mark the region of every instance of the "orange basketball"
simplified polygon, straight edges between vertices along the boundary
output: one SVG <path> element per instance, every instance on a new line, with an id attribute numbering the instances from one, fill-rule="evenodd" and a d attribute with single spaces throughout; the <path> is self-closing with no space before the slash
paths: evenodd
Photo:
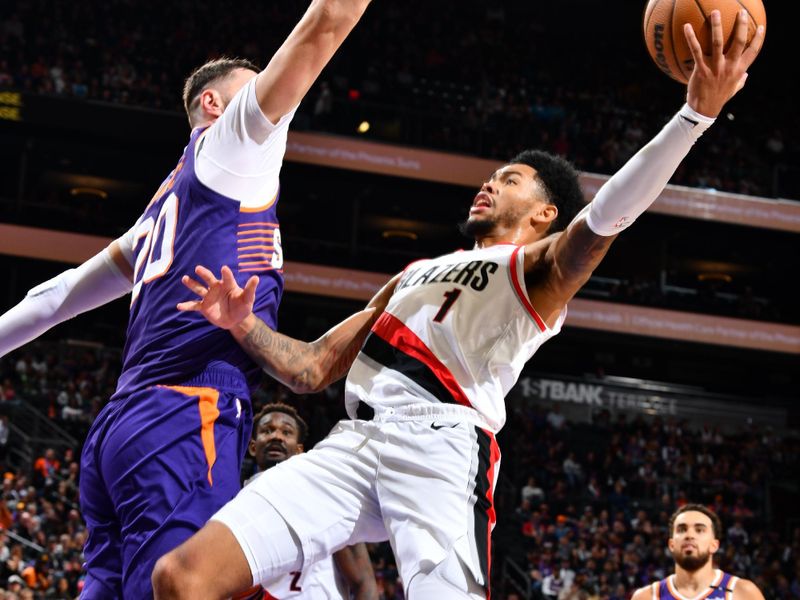
<path id="1" fill-rule="evenodd" d="M 717 8 L 721 14 L 726 52 L 732 40 L 738 12 L 744 8 L 748 13 L 748 43 L 752 38 L 760 24 L 766 26 L 766 14 L 762 0 L 649 0 L 645 10 L 643 22 L 645 40 L 649 54 L 660 69 L 675 80 L 686 83 L 692 72 L 694 61 L 683 31 L 683 25 L 688 22 L 692 25 L 705 54 L 711 55 L 711 34 L 710 13 Z"/>

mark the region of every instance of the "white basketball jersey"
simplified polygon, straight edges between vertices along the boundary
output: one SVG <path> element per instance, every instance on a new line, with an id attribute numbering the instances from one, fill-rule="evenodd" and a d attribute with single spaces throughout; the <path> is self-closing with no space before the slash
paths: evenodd
<path id="1" fill-rule="evenodd" d="M 349 596 L 346 591 L 346 586 L 335 567 L 333 557 L 329 556 L 314 563 L 306 569 L 289 573 L 266 585 L 265 600 L 287 600 L 291 599 L 316 600 L 343 600 Z"/>
<path id="2" fill-rule="evenodd" d="M 524 365 L 542 344 L 560 331 L 566 312 L 565 307 L 553 328 L 548 328 L 533 308 L 527 294 L 524 279 L 524 247 L 503 243 L 484 249 L 457 252 L 437 258 L 418 261 L 406 268 L 384 313 L 376 322 L 348 375 L 345 390 L 346 405 L 350 418 L 369 418 L 373 410 L 376 418 L 413 419 L 428 416 L 434 418 L 455 414 L 493 432 L 500 431 L 506 418 L 504 398 L 516 382 Z M 364 403 L 370 415 L 364 415 Z M 450 410 L 455 405 L 463 408 Z"/>

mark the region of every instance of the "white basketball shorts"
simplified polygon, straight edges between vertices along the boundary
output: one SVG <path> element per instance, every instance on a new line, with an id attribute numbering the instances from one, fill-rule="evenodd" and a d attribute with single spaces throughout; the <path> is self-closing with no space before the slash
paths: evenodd
<path id="1" fill-rule="evenodd" d="M 493 494 L 501 457 L 493 435 L 471 424 L 424 421 L 394 422 L 343 420 L 312 451 L 292 457 L 259 476 L 212 518 L 228 525 L 242 546 L 254 549 L 276 543 L 300 548 L 275 549 L 281 557 L 296 552 L 304 568 L 346 546 L 358 543 L 390 540 L 405 587 L 418 572 L 429 573 L 454 550 L 479 585 L 489 586 L 490 536 L 495 520 Z M 278 512 L 294 535 L 275 535 L 275 527 L 255 519 L 235 516 L 257 514 L 264 500 Z M 280 574 L 280 565 L 250 564 L 252 573 L 264 582 Z M 258 562 L 261 552 L 245 552 L 249 562 Z"/>

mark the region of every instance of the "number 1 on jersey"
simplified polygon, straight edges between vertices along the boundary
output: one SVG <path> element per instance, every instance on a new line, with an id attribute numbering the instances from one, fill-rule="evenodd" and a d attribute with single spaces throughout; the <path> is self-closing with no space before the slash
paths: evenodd
<path id="1" fill-rule="evenodd" d="M 444 293 L 445 300 L 434 319 L 434 322 L 442 322 L 449 310 L 461 294 L 461 289 L 456 288 Z"/>

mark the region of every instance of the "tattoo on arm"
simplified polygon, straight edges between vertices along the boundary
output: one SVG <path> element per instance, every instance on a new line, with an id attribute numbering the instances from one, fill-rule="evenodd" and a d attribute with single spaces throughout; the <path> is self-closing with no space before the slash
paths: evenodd
<path id="1" fill-rule="evenodd" d="M 289 387 L 297 393 L 309 393 L 319 391 L 345 375 L 355 359 L 374 322 L 377 312 L 372 308 L 357 313 L 338 325 L 314 342 L 310 343 L 300 341 L 274 331 L 259 319 L 255 319 L 255 325 L 239 340 L 242 347 L 266 372 Z"/>
<path id="2" fill-rule="evenodd" d="M 242 345 L 245 351 L 268 373 L 294 390 L 299 392 L 308 391 L 314 387 L 315 372 L 317 369 L 318 349 L 312 344 L 292 339 L 271 329 L 262 321 L 258 318 L 255 325 L 243 338 Z"/>
<path id="3" fill-rule="evenodd" d="M 616 236 L 603 237 L 594 233 L 582 219 L 572 223 L 565 232 L 561 233 L 555 242 L 548 248 L 546 261 L 534 263 L 528 267 L 526 280 L 531 284 L 535 283 L 537 276 L 549 280 L 548 287 L 555 292 L 560 303 L 569 301 L 584 284 L 605 255 Z"/>
<path id="4" fill-rule="evenodd" d="M 319 339 L 311 343 L 303 342 L 274 331 L 260 319 L 251 313 L 232 333 L 244 350 L 262 369 L 297 393 L 309 393 L 319 391 L 345 375 L 358 354 L 373 324 L 383 311 L 401 274 L 398 274 L 380 290 L 365 309 L 349 317 L 334 327 Z"/>
<path id="5" fill-rule="evenodd" d="M 600 236 L 594 233 L 584 221 L 575 224 L 567 234 L 569 243 L 564 245 L 561 255 L 563 268 L 569 271 L 573 276 L 582 277 L 588 277 L 597 266 L 605 255 L 616 236 Z"/>
<path id="6" fill-rule="evenodd" d="M 359 331 L 349 343 L 342 348 L 338 348 L 334 343 L 327 354 L 317 358 L 321 362 L 320 366 L 324 377 L 318 387 L 324 388 L 343 377 L 347 373 L 358 354 L 370 330 L 370 326 L 366 326 Z M 330 334 L 326 334 L 320 341 L 324 347 L 329 338 Z"/>

